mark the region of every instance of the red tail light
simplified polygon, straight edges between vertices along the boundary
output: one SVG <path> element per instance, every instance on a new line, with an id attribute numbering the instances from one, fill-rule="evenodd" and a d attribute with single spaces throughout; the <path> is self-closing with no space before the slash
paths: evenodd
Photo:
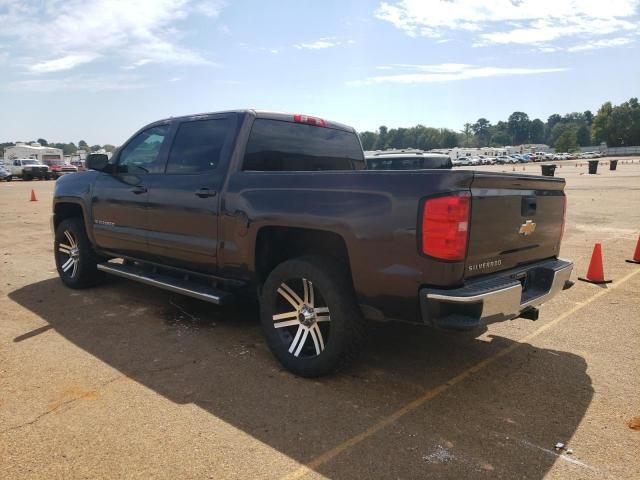
<path id="1" fill-rule="evenodd" d="M 304 115 L 298 114 L 294 114 L 294 121 L 298 123 L 303 123 L 317 126 L 322 127 L 326 127 L 326 121 L 321 118 Z"/>
<path id="2" fill-rule="evenodd" d="M 430 199 L 426 200 L 423 208 L 422 229 L 422 250 L 425 255 L 445 260 L 456 261 L 464 260 L 466 254 L 468 234 L 468 228 L 470 208 L 470 195 L 467 191 L 458 194 Z"/>

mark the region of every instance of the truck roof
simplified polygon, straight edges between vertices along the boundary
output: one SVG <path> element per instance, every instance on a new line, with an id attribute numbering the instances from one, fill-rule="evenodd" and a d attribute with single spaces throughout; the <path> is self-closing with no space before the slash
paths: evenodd
<path id="1" fill-rule="evenodd" d="M 144 127 L 144 128 L 152 126 L 156 124 L 164 123 L 173 120 L 198 119 L 196 118 L 214 114 L 236 113 L 237 114 L 248 114 L 253 115 L 257 118 L 262 118 L 276 120 L 294 122 L 294 115 L 301 115 L 297 113 L 291 113 L 270 111 L 250 109 L 237 109 L 235 110 L 230 110 L 210 112 L 206 112 L 175 117 L 171 117 L 155 121 Z M 325 127 L 356 133 L 356 131 L 353 127 L 337 122 L 322 119 L 325 123 Z M 314 117 L 310 115 L 302 114 L 304 116 L 316 118 L 322 118 L 320 117 Z"/>

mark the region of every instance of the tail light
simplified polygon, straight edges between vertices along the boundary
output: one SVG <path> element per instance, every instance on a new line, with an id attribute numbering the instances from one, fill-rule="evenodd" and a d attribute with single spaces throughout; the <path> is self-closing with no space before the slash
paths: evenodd
<path id="1" fill-rule="evenodd" d="M 298 123 L 302 123 L 322 127 L 326 127 L 326 122 L 324 119 L 300 114 L 294 114 L 294 121 Z"/>
<path id="2" fill-rule="evenodd" d="M 467 191 L 454 195 L 439 197 L 426 200 L 424 204 L 422 220 L 422 251 L 426 255 L 440 259 L 452 261 L 460 261 L 465 259 L 468 237 L 468 228 L 470 208 L 470 195 Z"/>

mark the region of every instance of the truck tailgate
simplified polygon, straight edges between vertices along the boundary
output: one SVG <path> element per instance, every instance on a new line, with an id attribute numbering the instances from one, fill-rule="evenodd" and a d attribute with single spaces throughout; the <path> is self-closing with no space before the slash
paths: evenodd
<path id="1" fill-rule="evenodd" d="M 519 265 L 551 257 L 558 256 L 564 220 L 565 197 L 563 191 L 565 183 L 564 179 L 556 178 L 484 173 L 476 172 L 471 185 L 471 193 L 472 197 L 467 257 L 465 267 L 465 279 L 515 267 Z"/>

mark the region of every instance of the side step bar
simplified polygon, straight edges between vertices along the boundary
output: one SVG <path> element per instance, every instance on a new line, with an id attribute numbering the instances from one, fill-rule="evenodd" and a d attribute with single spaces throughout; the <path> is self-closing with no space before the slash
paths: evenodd
<path id="1" fill-rule="evenodd" d="M 147 272 L 131 266 L 111 263 L 102 263 L 97 265 L 98 270 L 111 274 L 180 294 L 199 299 L 214 304 L 221 305 L 230 303 L 233 298 L 232 294 L 218 290 L 212 287 L 189 281 L 177 279 L 171 276 L 158 273 Z"/>

